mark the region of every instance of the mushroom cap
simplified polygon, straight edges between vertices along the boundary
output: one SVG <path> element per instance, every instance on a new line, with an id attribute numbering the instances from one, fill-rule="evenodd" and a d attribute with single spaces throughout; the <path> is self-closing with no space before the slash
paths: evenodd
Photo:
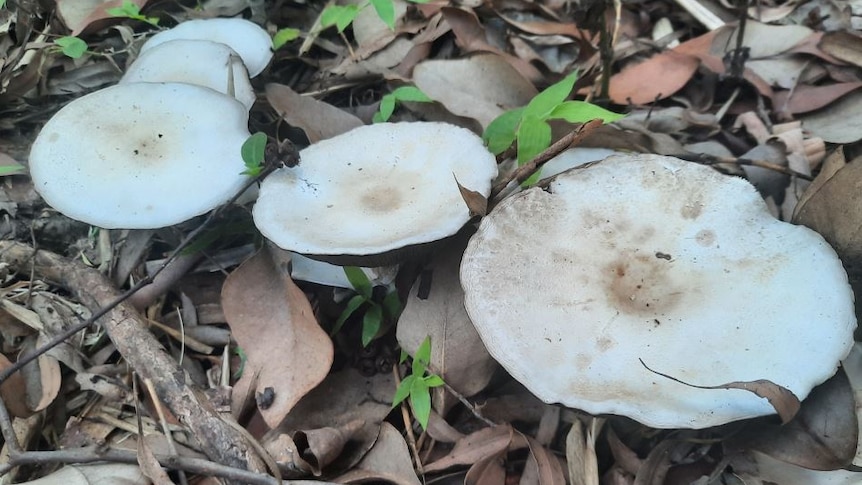
<path id="1" fill-rule="evenodd" d="M 162 43 L 143 52 L 129 67 L 119 83 L 138 82 L 178 82 L 203 86 L 234 97 L 248 109 L 254 104 L 256 97 L 245 66 L 238 54 L 225 44 L 203 40 L 178 39 Z M 232 73 L 233 85 L 231 94 L 228 75 Z"/>
<path id="2" fill-rule="evenodd" d="M 322 256 L 352 255 L 356 256 L 377 255 L 408 246 L 436 241 L 456 233 L 471 217 L 456 182 L 487 197 L 497 170 L 496 159 L 484 146 L 480 138 L 468 130 L 444 123 L 418 122 L 414 123 L 384 123 L 359 127 L 341 135 L 313 144 L 300 152 L 300 165 L 276 170 L 263 181 L 253 212 L 255 223 L 264 236 L 281 248 L 307 255 Z"/>
<path id="3" fill-rule="evenodd" d="M 198 19 L 182 22 L 173 28 L 157 33 L 145 42 L 141 49 L 141 54 L 152 48 L 169 41 L 180 39 L 205 40 L 225 44 L 238 53 L 245 64 L 251 77 L 255 77 L 263 71 L 273 56 L 271 39 L 265 30 L 253 22 L 239 18 L 213 18 L 211 19 Z"/>
<path id="4" fill-rule="evenodd" d="M 829 378 L 852 346 L 855 324 L 853 297 L 845 272 L 834 250 L 815 231 L 775 220 L 754 188 L 743 179 L 721 175 L 709 168 L 673 158 L 651 155 L 613 156 L 592 166 L 562 173 L 545 190 L 535 187 L 504 200 L 483 221 L 464 254 L 460 273 L 467 311 L 490 353 L 516 378 L 540 398 L 596 414 L 620 414 L 656 428 L 702 428 L 776 412 L 766 400 L 741 389 L 701 390 L 653 373 L 642 365 L 690 384 L 705 386 L 764 379 L 785 387 L 802 400 L 814 386 Z"/>
<path id="5" fill-rule="evenodd" d="M 242 188 L 248 178 L 240 173 L 245 169 L 241 156 L 241 146 L 248 137 L 247 112 L 241 103 L 230 97 L 207 88 L 182 83 L 126 83 L 106 88 L 79 98 L 65 106 L 46 123 L 33 144 L 30 154 L 30 170 L 35 188 L 51 206 L 70 217 L 102 228 L 158 228 L 178 223 L 203 213 L 228 200 Z"/>

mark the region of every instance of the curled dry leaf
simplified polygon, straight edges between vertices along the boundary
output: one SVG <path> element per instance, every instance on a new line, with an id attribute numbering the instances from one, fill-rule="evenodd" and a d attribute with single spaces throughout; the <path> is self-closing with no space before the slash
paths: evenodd
<path id="1" fill-rule="evenodd" d="M 774 100 L 775 110 L 785 113 L 792 114 L 807 113 L 828 106 L 840 98 L 862 87 L 862 82 L 849 82 L 822 86 L 798 85 L 792 90 L 776 92 Z"/>
<path id="2" fill-rule="evenodd" d="M 268 101 L 276 111 L 286 122 L 303 130 L 311 143 L 336 136 L 363 125 L 360 119 L 338 108 L 309 96 L 303 96 L 284 85 L 273 83 L 266 85 L 266 96 Z"/>
<path id="3" fill-rule="evenodd" d="M 353 439 L 356 434 L 364 425 L 364 420 L 356 419 L 338 427 L 328 427 L 306 430 L 298 430 L 293 437 L 297 453 L 309 467 L 315 476 L 319 476 L 324 468 L 333 462 L 341 453 L 347 442 Z"/>
<path id="4" fill-rule="evenodd" d="M 482 429 L 471 434 L 458 441 L 453 448 L 447 455 L 423 468 L 426 473 L 444 470 L 457 465 L 470 465 L 500 454 L 509 448 L 513 441 L 514 433 L 510 425 L 506 424 Z"/>
<path id="5" fill-rule="evenodd" d="M 413 467 L 411 456 L 406 443 L 400 432 L 387 422 L 382 422 L 377 439 L 374 445 L 358 464 L 355 468 L 337 478 L 334 482 L 347 484 L 354 483 L 379 482 L 390 483 L 396 485 L 421 485 Z"/>
<path id="6" fill-rule="evenodd" d="M 809 188 L 800 202 L 793 217 L 793 222 L 804 225 L 816 231 L 826 239 L 839 255 L 852 282 L 862 276 L 862 234 L 859 230 L 862 225 L 862 193 L 858 188 L 862 183 L 862 160 L 855 160 L 835 170 L 831 163 L 826 165 L 829 169 L 824 169 Z M 848 120 L 843 121 L 850 124 Z"/>
<path id="7" fill-rule="evenodd" d="M 817 46 L 826 53 L 836 58 L 862 68 L 862 37 L 846 31 L 836 31 L 832 32 L 824 33 Z"/>
<path id="8" fill-rule="evenodd" d="M 222 304 L 225 316 L 236 340 L 247 356 L 243 375 L 237 387 L 253 388 L 258 393 L 267 393 L 274 398 L 264 406 L 259 406 L 260 413 L 269 427 L 275 427 L 301 398 L 325 378 L 332 364 L 333 346 L 327 334 L 318 325 L 306 296 L 287 275 L 287 262 L 279 262 L 268 250 L 262 250 L 234 271 L 226 280 L 222 292 Z M 243 392 L 234 392 L 234 410 L 242 404 L 236 401 Z"/>
<path id="9" fill-rule="evenodd" d="M 777 459 L 810 469 L 831 470 L 847 466 L 853 458 L 856 450 L 858 428 L 853 392 L 845 373 L 839 370 L 837 374 L 813 390 L 802 406 L 795 419 L 782 426 L 764 419 L 752 423 L 725 443 L 726 449 L 735 451 L 756 450 Z"/>

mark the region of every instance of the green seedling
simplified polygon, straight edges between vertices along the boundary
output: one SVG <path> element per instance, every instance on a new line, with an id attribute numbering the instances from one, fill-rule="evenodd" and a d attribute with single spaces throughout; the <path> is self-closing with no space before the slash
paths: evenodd
<path id="1" fill-rule="evenodd" d="M 159 22 L 159 17 L 149 17 L 142 14 L 138 5 L 128 0 L 124 0 L 121 6 L 106 9 L 105 12 L 114 17 L 123 18 L 127 18 L 144 22 L 157 27 Z"/>
<path id="2" fill-rule="evenodd" d="M 486 129 L 483 138 L 490 151 L 495 154 L 499 154 L 508 149 L 513 143 L 517 142 L 517 160 L 519 165 L 524 165 L 551 145 L 551 127 L 548 121 L 559 119 L 572 123 L 581 123 L 600 118 L 603 122 L 612 122 L 625 116 L 607 110 L 591 103 L 580 101 L 567 101 L 577 78 L 577 73 L 572 73 L 559 82 L 550 86 L 536 96 L 524 107 L 508 111 L 492 121 Z M 525 184 L 534 183 L 538 178 L 538 171 Z"/>
<path id="3" fill-rule="evenodd" d="M 273 50 L 277 50 L 289 42 L 293 41 L 299 37 L 301 33 L 299 29 L 291 28 L 285 28 L 278 31 L 273 37 L 272 42 Z"/>
<path id="4" fill-rule="evenodd" d="M 390 292 L 384 297 L 382 302 L 376 301 L 373 296 L 373 288 L 368 278 L 360 268 L 354 267 L 344 267 L 344 272 L 357 294 L 349 300 L 344 310 L 339 317 L 331 333 L 335 334 L 340 330 L 348 318 L 359 310 L 364 309 L 361 337 L 362 345 L 366 346 L 379 334 L 384 322 L 395 320 L 401 311 L 401 304 L 396 292 Z"/>
<path id="5" fill-rule="evenodd" d="M 241 174 L 254 177 L 260 174 L 263 169 L 265 151 L 268 138 L 267 135 L 261 132 L 257 132 L 249 137 L 243 144 L 241 148 L 241 156 L 246 168 Z"/>
<path id="6" fill-rule="evenodd" d="M 360 11 L 366 8 L 370 5 L 374 8 L 378 16 L 391 30 L 395 30 L 395 8 L 393 0 L 370 0 L 361 4 L 341 5 L 332 5 L 325 8 L 321 14 L 320 21 L 322 27 L 327 28 L 335 25 L 340 34 L 352 23 Z M 426 3 L 431 0 L 407 0 L 411 2 L 419 4 Z"/>
<path id="7" fill-rule="evenodd" d="M 9 159 L 7 163 L 3 163 L 3 157 L 0 153 L 0 176 L 16 175 L 25 173 L 24 167 L 20 164 L 11 159 Z"/>
<path id="8" fill-rule="evenodd" d="M 412 363 L 411 373 L 402 380 L 393 397 L 393 408 L 401 403 L 409 396 L 414 415 L 424 431 L 427 428 L 431 407 L 430 389 L 444 385 L 444 381 L 440 376 L 433 374 L 427 374 L 431 353 L 431 346 L 430 337 L 426 337 L 415 353 Z M 402 349 L 401 364 L 406 360 L 407 355 Z"/>
<path id="9" fill-rule="evenodd" d="M 395 109 L 397 103 L 406 101 L 419 102 L 430 102 L 434 101 L 418 88 L 411 86 L 403 86 L 395 89 L 393 92 L 382 97 L 380 103 L 378 112 L 375 113 L 372 120 L 375 123 L 385 122 L 389 120 Z"/>
<path id="10" fill-rule="evenodd" d="M 88 46 L 84 40 L 74 36 L 64 36 L 54 40 L 54 45 L 65 55 L 70 58 L 75 59 L 82 57 L 84 53 L 86 53 Z"/>

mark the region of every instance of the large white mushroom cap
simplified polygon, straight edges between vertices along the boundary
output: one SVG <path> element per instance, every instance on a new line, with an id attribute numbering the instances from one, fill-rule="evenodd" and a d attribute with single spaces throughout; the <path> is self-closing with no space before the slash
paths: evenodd
<path id="1" fill-rule="evenodd" d="M 255 77 L 263 71 L 273 56 L 271 39 L 265 30 L 253 22 L 239 18 L 214 18 L 210 19 L 198 19 L 182 22 L 175 27 L 158 33 L 150 38 L 141 48 L 141 54 L 165 42 L 179 39 L 206 40 L 227 45 L 237 53 L 245 64 L 251 77 Z"/>
<path id="2" fill-rule="evenodd" d="M 253 212 L 255 223 L 264 236 L 281 248 L 308 255 L 376 255 L 407 246 L 436 241 L 454 234 L 472 217 L 456 183 L 487 196 L 497 172 L 496 159 L 484 146 L 480 138 L 468 130 L 444 123 L 384 123 L 360 127 L 310 146 L 300 152 L 301 163 L 296 167 L 279 169 L 264 180 Z"/>
<path id="3" fill-rule="evenodd" d="M 242 104 L 230 97 L 204 87 L 177 83 L 129 83 L 116 85 L 79 98 L 64 107 L 46 123 L 33 145 L 30 154 L 30 170 L 35 188 L 51 206 L 70 217 L 102 228 L 158 228 L 178 223 L 203 213 L 226 201 L 240 190 L 248 178 L 240 173 L 245 169 L 241 156 L 241 146 L 248 137 L 247 112 Z"/>
<path id="4" fill-rule="evenodd" d="M 207 87 L 236 98 L 249 110 L 254 104 L 256 97 L 245 66 L 237 53 L 225 44 L 203 40 L 178 39 L 166 42 L 149 49 L 131 64 L 119 83 L 138 82 L 180 82 Z"/>
<path id="5" fill-rule="evenodd" d="M 559 175 L 546 189 L 534 188 L 508 198 L 485 217 L 463 256 L 461 275 L 468 313 L 491 354 L 539 398 L 598 414 L 621 414 L 656 428 L 702 428 L 775 412 L 766 400 L 744 390 L 699 390 L 648 371 L 639 360 L 656 371 L 694 385 L 715 386 L 732 382 L 765 379 L 788 389 L 801 399 L 835 372 L 839 361 L 850 352 L 856 323 L 851 289 L 840 261 L 822 237 L 807 228 L 774 220 L 754 188 L 743 179 L 721 175 L 709 168 L 673 158 L 648 154 L 609 158 L 589 168 L 572 170 Z"/>

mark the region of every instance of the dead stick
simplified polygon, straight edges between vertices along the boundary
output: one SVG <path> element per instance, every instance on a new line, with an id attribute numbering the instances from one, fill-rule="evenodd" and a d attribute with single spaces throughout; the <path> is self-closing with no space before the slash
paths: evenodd
<path id="1" fill-rule="evenodd" d="M 589 134 L 603 124 L 602 120 L 596 119 L 584 124 L 564 136 L 526 164 L 513 171 L 492 189 L 489 199 L 494 200 L 513 180 L 519 184 L 525 181 L 537 170 L 544 164 L 565 150 L 580 143 Z"/>
<path id="2" fill-rule="evenodd" d="M 125 301 L 117 303 L 119 295 L 110 282 L 96 270 L 46 251 L 36 251 L 25 244 L 0 240 L 0 257 L 18 271 L 34 269 L 42 278 L 57 282 L 73 293 L 78 300 L 93 311 L 116 305 L 98 320 L 119 352 L 144 379 L 151 379 L 158 394 L 170 410 L 192 433 L 204 454 L 214 461 L 236 468 L 263 471 L 265 467 L 245 437 L 227 423 L 212 406 L 201 391 L 193 384 L 184 371 L 164 349 L 149 330 L 147 323 L 131 304 Z"/>

